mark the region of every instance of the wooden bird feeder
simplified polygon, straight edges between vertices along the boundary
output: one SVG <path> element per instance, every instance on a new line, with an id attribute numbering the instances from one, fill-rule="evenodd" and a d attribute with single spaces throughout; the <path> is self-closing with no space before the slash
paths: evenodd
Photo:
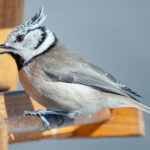
<path id="1" fill-rule="evenodd" d="M 53 138 L 51 139 L 64 138 L 94 138 L 107 137 L 144 136 L 144 123 L 143 119 L 142 112 L 134 108 L 130 108 L 108 109 L 104 109 L 97 113 L 87 116 L 76 117 L 74 120 L 65 120 L 64 126 L 61 126 L 61 128 L 56 128 L 57 124 L 57 121 L 52 123 L 52 129 L 48 131 L 44 132 L 39 132 L 40 129 L 42 129 L 43 125 L 39 117 L 35 116 L 28 116 L 24 117 L 23 114 L 24 110 L 32 110 L 47 109 L 35 101 L 24 92 L 9 92 L 11 91 L 15 91 L 17 86 L 17 70 L 16 65 L 13 59 L 8 55 L 0 55 L 0 110 L 0 150 L 7 150 L 7 144 L 28 141 L 44 139 Z M 0 0 L 0 43 L 4 43 L 7 36 L 16 26 L 22 23 L 22 19 L 24 2 L 23 0 L 14 0 L 12 1 Z"/>

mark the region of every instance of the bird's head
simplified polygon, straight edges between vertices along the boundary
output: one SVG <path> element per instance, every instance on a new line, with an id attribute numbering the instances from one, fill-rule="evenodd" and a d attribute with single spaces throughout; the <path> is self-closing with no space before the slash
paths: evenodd
<path id="1" fill-rule="evenodd" d="M 56 43 L 56 38 L 53 32 L 52 32 L 45 27 L 40 25 L 44 22 L 44 21 L 46 18 L 46 16 L 43 11 L 44 11 L 43 6 L 39 11 L 31 20 L 27 21 L 19 26 L 10 33 L 7 38 L 5 44 L 0 45 L 0 48 L 6 49 L 5 51 L 1 51 L 0 54 L 4 54 L 7 53 L 12 55 L 15 59 L 17 63 L 23 63 L 19 65 L 23 65 L 30 61 L 33 58 L 39 55 L 44 52 Z"/>

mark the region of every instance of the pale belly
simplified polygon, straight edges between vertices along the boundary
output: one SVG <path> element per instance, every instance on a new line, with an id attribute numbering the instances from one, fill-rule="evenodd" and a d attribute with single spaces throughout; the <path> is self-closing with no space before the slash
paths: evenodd
<path id="1" fill-rule="evenodd" d="M 116 97 L 116 95 L 114 99 L 114 95 L 99 91 L 90 87 L 78 84 L 74 84 L 61 82 L 56 82 L 45 76 L 39 72 L 38 71 L 29 69 L 29 67 L 24 67 L 20 72 L 19 70 L 19 75 L 20 81 L 23 87 L 27 93 L 29 95 L 35 100 L 44 106 L 51 110 L 56 111 L 74 112 L 78 111 L 81 114 L 87 114 L 96 112 L 100 110 L 101 108 L 106 107 L 113 108 L 120 107 L 124 107 L 128 106 L 121 100 L 121 97 Z"/>
<path id="2" fill-rule="evenodd" d="M 27 93 L 29 95 L 35 100 L 41 104 L 49 109 L 57 111 L 64 111 L 68 112 L 81 111 L 83 114 L 95 112 L 99 110 L 103 107 L 104 101 L 104 94 L 103 94 L 99 91 L 94 89 L 87 86 L 76 84 L 67 83 L 59 82 L 52 81 L 43 77 L 40 77 L 43 75 L 38 72 L 32 71 L 31 73 L 29 67 L 26 67 L 19 71 L 19 78 L 21 83 L 23 87 Z"/>

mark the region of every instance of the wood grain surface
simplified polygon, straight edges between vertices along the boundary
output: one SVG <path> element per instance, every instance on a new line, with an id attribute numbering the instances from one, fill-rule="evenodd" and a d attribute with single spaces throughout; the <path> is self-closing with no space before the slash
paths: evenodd
<path id="1" fill-rule="evenodd" d="M 8 138 L 7 125 L 3 118 L 0 116 L 0 150 L 7 150 L 8 148 Z"/>
<path id="2" fill-rule="evenodd" d="M 5 41 L 8 35 L 17 25 L 21 24 L 22 21 L 23 9 L 24 0 L 7 0 L 9 1 L 4 0 L 0 0 L 0 44 L 4 44 Z M 9 55 L 5 54 L 6 55 L 0 55 L 0 91 L 9 91 L 16 90 L 17 84 L 17 70 L 15 62 Z"/>

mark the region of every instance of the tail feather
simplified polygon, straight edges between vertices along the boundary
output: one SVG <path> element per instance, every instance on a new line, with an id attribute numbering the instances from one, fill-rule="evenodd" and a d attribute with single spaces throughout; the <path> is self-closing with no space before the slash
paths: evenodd
<path id="1" fill-rule="evenodd" d="M 128 96 L 137 101 L 140 102 L 140 100 L 138 98 L 141 98 L 142 96 L 135 92 L 136 92 L 125 86 L 121 87 Z M 139 97 L 137 98 L 137 97 Z"/>
<path id="2" fill-rule="evenodd" d="M 150 107 L 143 104 L 137 101 L 131 97 L 117 95 L 113 94 L 109 94 L 109 96 L 110 98 L 108 103 L 110 104 L 109 107 L 111 108 L 126 107 L 134 107 L 145 112 L 150 113 Z"/>
<path id="3" fill-rule="evenodd" d="M 139 102 L 132 100 L 131 102 L 133 107 L 137 107 L 136 108 L 145 112 L 150 113 L 150 107 L 143 104 Z"/>
<path id="4" fill-rule="evenodd" d="M 122 89 L 130 93 L 131 94 L 135 95 L 133 96 L 141 97 L 141 95 L 140 95 L 129 88 L 127 87 L 122 87 Z"/>
<path id="5" fill-rule="evenodd" d="M 145 112 L 150 113 L 150 107 L 143 104 L 139 102 L 132 98 L 128 97 L 125 97 L 121 100 L 125 100 L 123 101 L 130 107 L 134 107 Z"/>

